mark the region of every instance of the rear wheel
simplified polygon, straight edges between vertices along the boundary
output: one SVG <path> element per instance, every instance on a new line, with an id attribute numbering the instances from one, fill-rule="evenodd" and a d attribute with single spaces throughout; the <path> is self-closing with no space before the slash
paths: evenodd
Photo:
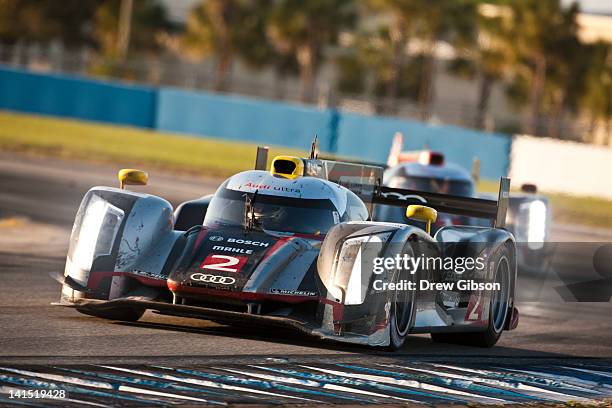
<path id="1" fill-rule="evenodd" d="M 413 323 L 415 310 L 414 306 L 415 294 L 413 290 L 404 289 L 402 290 L 395 290 L 392 296 L 392 301 L 391 305 L 389 326 L 390 330 L 390 342 L 389 349 L 394 351 L 400 349 L 403 345 Z M 416 275 L 411 274 L 407 269 L 401 269 L 396 275 L 394 282 L 397 283 L 403 281 L 412 281 Z"/>
<path id="2" fill-rule="evenodd" d="M 482 332 L 444 333 L 432 333 L 431 336 L 434 342 L 459 344 L 480 347 L 491 347 L 496 344 L 499 339 L 506 324 L 508 314 L 512 281 L 511 270 L 512 263 L 510 250 L 508 246 L 504 244 L 496 253 L 493 258 L 496 266 L 493 282 L 500 284 L 500 291 L 492 291 L 489 307 L 489 322 L 486 330 Z"/>

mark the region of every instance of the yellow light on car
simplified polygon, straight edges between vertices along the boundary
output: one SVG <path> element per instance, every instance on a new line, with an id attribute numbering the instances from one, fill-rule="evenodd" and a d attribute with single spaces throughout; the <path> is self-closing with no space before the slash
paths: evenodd
<path id="1" fill-rule="evenodd" d="M 304 164 L 301 158 L 290 156 L 278 156 L 273 159 L 270 170 L 271 175 L 277 175 L 285 178 L 292 179 L 299 177 L 304 175 Z"/>

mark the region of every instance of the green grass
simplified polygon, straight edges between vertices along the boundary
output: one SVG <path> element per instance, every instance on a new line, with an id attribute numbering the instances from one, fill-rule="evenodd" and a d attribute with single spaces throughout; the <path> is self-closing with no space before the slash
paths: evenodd
<path id="1" fill-rule="evenodd" d="M 22 152 L 47 156 L 117 164 L 122 167 L 144 166 L 211 176 L 225 177 L 243 170 L 253 168 L 257 145 L 243 142 L 230 142 L 207 138 L 198 138 L 126 127 L 97 124 L 49 117 L 0 112 L 0 150 Z M 612 201 L 593 197 L 577 197 L 561 194 L 549 194 L 544 192 L 551 202 L 554 220 L 558 222 L 582 224 L 603 227 L 612 227 Z M 486 192 L 497 192 L 498 183 L 490 181 L 480 181 L 477 191 Z M 290 154 L 303 156 L 306 152 L 272 147 L 271 156 L 279 154 Z"/>
<path id="2" fill-rule="evenodd" d="M 94 162 L 104 162 L 117 163 L 124 167 L 128 167 L 141 165 L 212 176 L 224 177 L 253 167 L 255 162 L 256 144 L 240 142 L 229 142 L 206 138 L 189 137 L 184 135 L 165 133 L 120 126 L 114 126 L 39 116 L 0 112 L 0 150 L 31 153 L 40 155 L 72 159 L 83 159 Z M 304 155 L 302 151 L 271 147 L 270 155 L 285 154 Z"/>
<path id="3" fill-rule="evenodd" d="M 578 224 L 606 228 L 612 228 L 612 201 L 601 198 L 593 197 L 579 197 L 566 194 L 543 192 L 540 192 L 550 200 L 553 222 L 571 224 Z M 498 182 L 483 180 L 478 183 L 477 190 L 484 193 L 492 193 L 498 191 Z M 519 187 L 511 186 L 511 190 L 517 191 Z"/>

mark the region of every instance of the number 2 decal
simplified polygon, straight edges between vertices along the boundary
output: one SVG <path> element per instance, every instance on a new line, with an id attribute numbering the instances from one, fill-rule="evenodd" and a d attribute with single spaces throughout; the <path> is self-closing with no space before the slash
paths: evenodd
<path id="1" fill-rule="evenodd" d="M 239 271 L 246 262 L 248 258 L 243 256 L 234 256 L 215 254 L 209 254 L 204 260 L 200 266 L 201 269 L 218 270 L 216 271 L 230 272 L 235 273 Z"/>
<path id="2" fill-rule="evenodd" d="M 477 321 L 481 320 L 482 308 L 482 292 L 478 291 L 476 294 L 472 294 L 469 301 L 468 308 L 467 306 L 466 320 L 471 321 Z"/>

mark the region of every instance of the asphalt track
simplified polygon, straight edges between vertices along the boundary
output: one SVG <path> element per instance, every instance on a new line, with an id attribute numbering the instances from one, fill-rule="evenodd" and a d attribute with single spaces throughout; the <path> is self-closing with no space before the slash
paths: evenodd
<path id="1" fill-rule="evenodd" d="M 297 333 L 223 326 L 206 321 L 158 316 L 148 312 L 139 323 L 111 322 L 79 314 L 75 311 L 49 305 L 59 297 L 59 286 L 47 276 L 49 272 L 62 270 L 71 223 L 82 195 L 92 185 L 116 185 L 116 167 L 0 154 L 0 217 L 22 216 L 32 220 L 18 228 L 0 228 L 0 405 L 15 402 L 5 398 L 11 389 L 54 386 L 68 391 L 75 404 L 131 405 L 189 403 L 261 403 L 265 401 L 312 403 L 320 402 L 395 403 L 418 401 L 439 404 L 458 402 L 503 402 L 564 401 L 583 398 L 598 399 L 612 397 L 612 304 L 553 301 L 547 298 L 520 303 L 521 319 L 518 330 L 505 333 L 496 348 L 482 349 L 432 343 L 428 336 L 411 336 L 403 350 L 393 353 L 308 339 Z M 152 171 L 150 185 L 140 190 L 163 196 L 173 204 L 213 192 L 220 180 Z M 554 226 L 555 240 L 611 241 L 612 233 L 572 226 Z M 586 254 L 561 254 L 557 259 L 577 270 L 591 261 Z M 526 276 L 518 283 L 526 294 L 534 290 L 533 280 Z M 68 401 L 43 401 L 48 405 L 66 406 Z M 544 289 L 552 289 L 556 283 L 547 282 Z M 189 371 L 175 371 L 189 366 Z"/>

